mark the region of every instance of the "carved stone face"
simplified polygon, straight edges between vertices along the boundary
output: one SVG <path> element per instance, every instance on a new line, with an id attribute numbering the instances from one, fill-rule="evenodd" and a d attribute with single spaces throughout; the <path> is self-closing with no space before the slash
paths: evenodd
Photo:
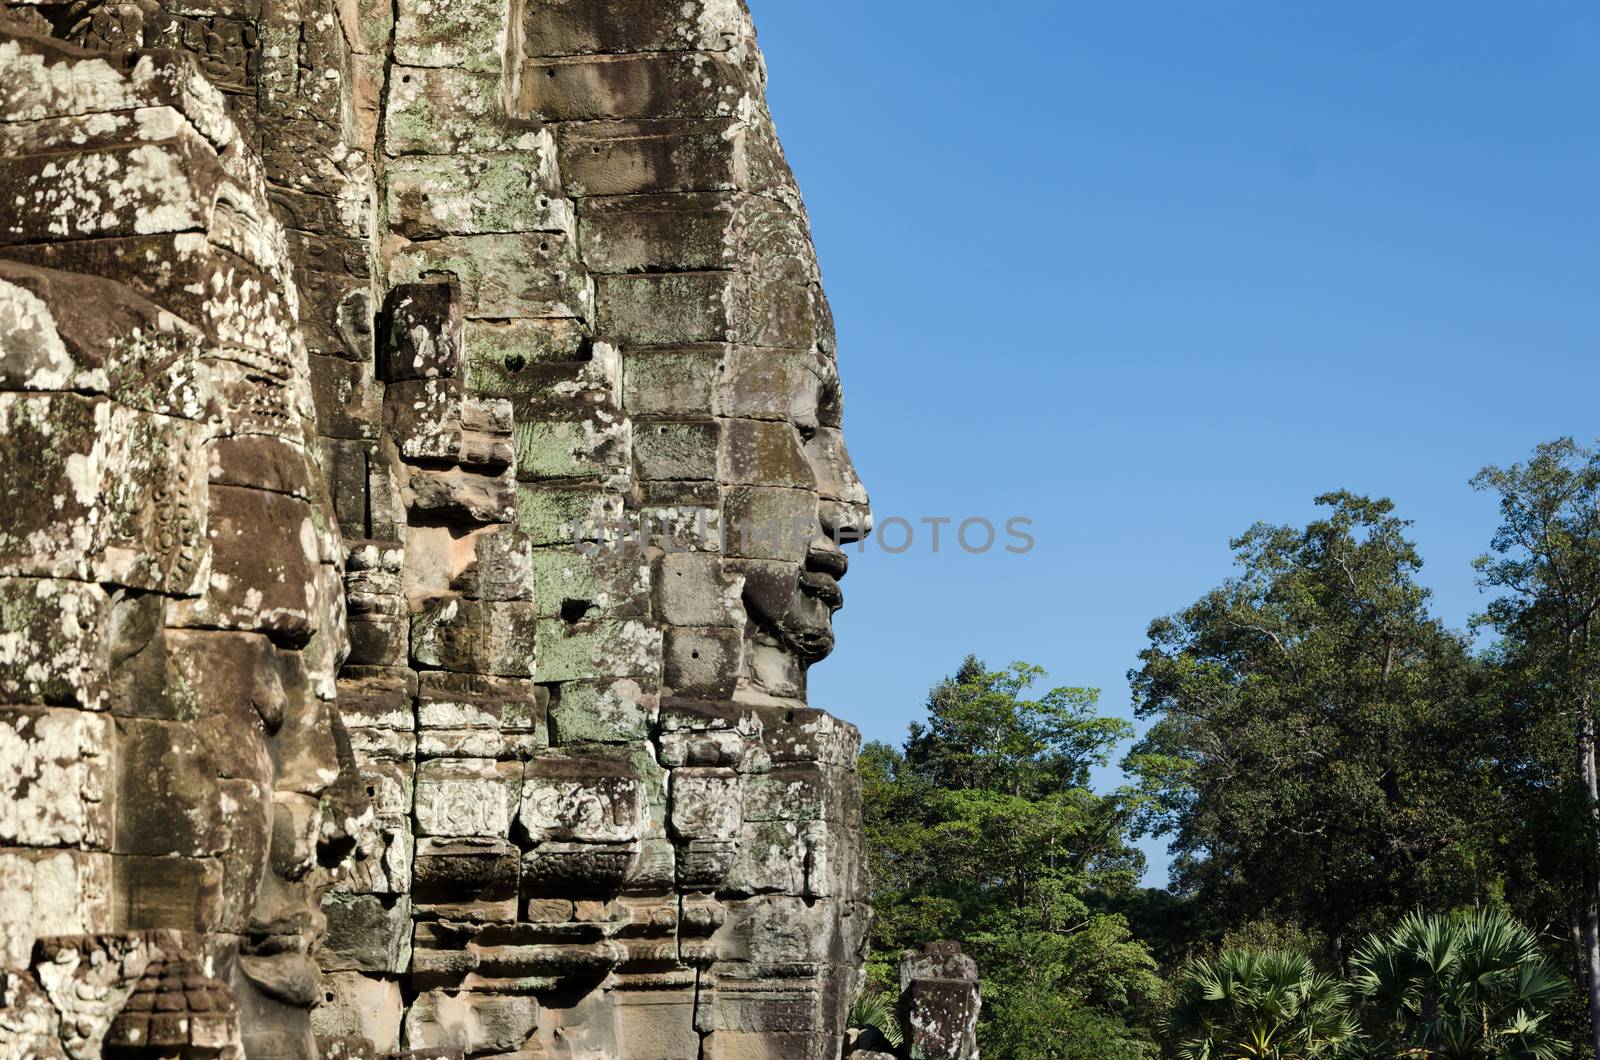
<path id="1" fill-rule="evenodd" d="M 741 420 L 723 439 L 738 454 L 742 445 L 756 455 L 749 463 L 768 479 L 754 484 L 748 504 L 728 514 L 729 567 L 745 576 L 744 600 L 750 623 L 746 628 L 749 671 L 746 690 L 803 699 L 805 668 L 827 656 L 834 646 L 832 615 L 844 604 L 840 583 L 849 567 L 847 553 L 839 546 L 863 539 L 872 529 L 866 492 L 848 454 L 841 429 L 842 395 L 836 366 L 831 354 L 816 350 L 791 360 L 787 390 L 774 388 L 774 394 L 789 396 L 784 424 L 747 425 Z M 791 447 L 796 475 L 767 453 Z M 784 356 L 763 350 L 750 353 L 750 358 Z M 761 538 L 784 539 L 765 551 Z M 753 441 L 739 436 L 749 426 L 757 436 Z M 741 552 L 771 555 L 771 559 L 741 556 Z M 796 496 L 788 494 L 789 483 L 801 484 Z M 804 495 L 814 489 L 814 501 Z M 815 516 L 806 510 L 814 502 Z"/>
<path id="2" fill-rule="evenodd" d="M 21 704 L 45 733 L 63 727 L 77 745 L 11 747 L 24 787 L 70 760 L 78 800 L 93 803 L 95 825 L 3 836 L 8 846 L 59 846 L 75 874 L 75 921 L 55 913 L 21 926 L 35 935 L 171 930 L 191 933 L 219 976 L 232 976 L 249 1020 L 249 1036 L 288 1044 L 263 1048 L 262 1055 L 309 1055 L 317 973 L 311 954 L 322 934 L 318 856 L 337 835 L 323 827 L 324 797 L 340 774 L 332 701 L 345 642 L 339 544 L 317 462 L 306 353 L 295 319 L 289 252 L 255 161 L 243 150 L 221 94 L 181 58 L 90 57 L 47 40 L 28 38 L 0 45 L 0 82 L 40 121 L 33 135 L 9 141 L 0 269 L 0 414 L 10 446 L 0 478 L 8 509 L 35 513 L 0 532 L 0 594 L 25 582 L 16 575 L 50 579 L 50 611 L 73 612 L 74 643 L 66 654 L 47 629 L 16 629 L 21 612 L 7 606 L 0 633 L 51 663 L 57 674 L 11 655 L 0 668 L 0 700 Z"/>
<path id="3" fill-rule="evenodd" d="M 833 650 L 832 614 L 843 604 L 839 584 L 849 564 L 839 545 L 863 539 L 872 529 L 867 495 L 850 458 L 842 433 L 843 397 L 837 364 L 834 328 L 800 196 L 775 140 L 764 146 L 756 135 L 750 144 L 751 172 L 765 176 L 736 198 L 726 237 L 727 256 L 734 270 L 728 295 L 731 344 L 724 367 L 717 410 L 722 417 L 720 479 L 725 485 L 723 516 L 729 568 L 744 575 L 748 623 L 743 696 L 804 699 L 804 669 Z"/>
<path id="4" fill-rule="evenodd" d="M 231 969 L 251 1055 L 305 1057 L 316 1034 L 473 1054 L 837 1057 L 867 922 L 852 727 L 804 704 L 806 668 L 831 651 L 847 544 L 871 530 L 866 495 L 844 446 L 835 339 L 802 203 L 764 104 L 765 71 L 741 0 L 482 0 L 238 5 L 31 3 L 33 25 L 102 51 L 133 45 L 191 50 L 195 61 L 141 80 L 160 100 L 94 96 L 64 113 L 93 118 L 18 172 L 60 196 L 59 155 L 101 151 L 115 114 L 140 113 L 140 160 L 194 140 L 138 203 L 91 209 L 52 199 L 21 222 L 86 227 L 0 233 L 0 256 L 123 282 L 199 331 L 193 402 L 159 415 L 196 422 L 191 448 L 169 459 L 127 432 L 107 434 L 108 474 L 62 464 L 50 487 L 108 505 L 120 483 L 160 482 L 160 504 L 118 499 L 109 526 L 152 533 L 144 549 L 107 551 L 105 570 L 58 569 L 33 548 L 0 572 L 0 618 L 13 622 L 15 580 L 56 579 L 89 633 L 79 674 L 117 686 L 14 689 L 0 650 L 0 694 L 46 708 L 56 740 L 36 756 L 74 762 L 52 789 L 88 790 L 98 746 L 116 744 L 115 793 L 74 811 L 119 815 L 41 829 L 38 849 L 81 843 L 84 894 L 112 895 L 127 927 L 195 920 Z M 590 550 L 583 526 L 631 518 L 712 528 L 713 541 Z M 314 907 L 348 826 L 356 852 Z M 372 809 L 328 809 L 357 775 Z M 129 516 L 170 508 L 183 496 L 192 525 Z M 323 924 L 321 1005 L 307 1021 Z M 182 569 L 159 586 L 140 554 Z M 50 645 L 44 626 L 21 630 L 28 645 Z M 115 73 L 137 60 L 87 58 Z M 211 110 L 162 120 L 197 99 Z M 37 386 L 83 393 L 90 380 Z"/>

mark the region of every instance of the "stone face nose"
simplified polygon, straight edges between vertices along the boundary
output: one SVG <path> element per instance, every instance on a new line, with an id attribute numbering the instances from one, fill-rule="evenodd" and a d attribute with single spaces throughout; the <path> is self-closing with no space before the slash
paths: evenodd
<path id="1" fill-rule="evenodd" d="M 375 817 L 375 788 L 370 794 L 363 782 L 351 740 L 342 718 L 334 712 L 332 738 L 339 777 L 323 794 L 316 851 L 317 863 L 324 868 L 336 872 L 341 871 L 356 849 L 360 833 L 370 827 Z"/>
<path id="2" fill-rule="evenodd" d="M 869 537 L 874 527 L 873 511 L 866 503 L 855 504 L 824 500 L 819 502 L 819 520 L 825 533 L 834 541 L 843 544 L 862 541 Z"/>
<path id="3" fill-rule="evenodd" d="M 845 442 L 842 430 L 836 427 L 819 427 L 807 442 L 806 450 L 816 475 L 819 500 L 819 519 L 825 532 L 835 541 L 847 542 L 865 539 L 871 533 L 873 522 L 868 493 L 858 474 Z"/>

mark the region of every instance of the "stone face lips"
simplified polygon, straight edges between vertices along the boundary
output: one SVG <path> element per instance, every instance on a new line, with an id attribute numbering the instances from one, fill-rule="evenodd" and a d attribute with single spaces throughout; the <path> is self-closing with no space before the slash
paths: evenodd
<path id="1" fill-rule="evenodd" d="M 77 1057 L 150 1047 L 253 1057 L 578 1055 L 646 1060 L 838 1057 L 861 968 L 868 919 L 853 728 L 805 704 L 805 669 L 828 652 L 843 565 L 828 539 L 868 532 L 867 498 L 842 442 L 835 343 L 803 206 L 765 108 L 765 67 L 740 0 L 510 0 L 66 5 L 0 0 L 0 563 L 0 967 L 0 1049 Z M 41 955 L 94 971 L 89 1009 Z"/>

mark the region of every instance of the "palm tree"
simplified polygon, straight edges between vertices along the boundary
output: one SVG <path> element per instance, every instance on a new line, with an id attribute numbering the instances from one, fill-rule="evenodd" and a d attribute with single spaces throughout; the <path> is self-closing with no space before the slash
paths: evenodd
<path id="1" fill-rule="evenodd" d="M 904 1036 L 898 1020 L 892 998 L 888 993 L 871 993 L 864 991 L 855 998 L 848 1016 L 848 1026 L 854 1028 L 873 1028 L 883 1035 L 890 1045 L 898 1049 L 904 1043 Z"/>
<path id="2" fill-rule="evenodd" d="M 1317 971 L 1306 956 L 1290 953 L 1228 948 L 1213 959 L 1195 961 L 1180 977 L 1177 1001 L 1168 1016 L 1167 1029 L 1176 1044 L 1180 1060 L 1306 1060 L 1330 1056 L 1356 1038 L 1357 1029 L 1348 1012 L 1347 989 L 1333 977 Z"/>
<path id="3" fill-rule="evenodd" d="M 1469 915 L 1437 916 L 1408 915 L 1392 932 L 1371 937 L 1352 959 L 1353 984 L 1367 1028 L 1381 1055 L 1448 1060 L 1557 1060 L 1571 1049 L 1547 1027 L 1553 1007 L 1567 995 L 1568 983 L 1540 956 L 1534 933 L 1500 910 L 1482 910 Z"/>

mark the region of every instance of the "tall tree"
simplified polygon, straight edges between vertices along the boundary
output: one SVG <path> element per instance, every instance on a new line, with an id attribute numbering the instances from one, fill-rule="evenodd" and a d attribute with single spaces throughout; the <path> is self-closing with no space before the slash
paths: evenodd
<path id="1" fill-rule="evenodd" d="M 1130 674 L 1138 715 L 1154 723 L 1124 764 L 1139 779 L 1146 797 L 1144 827 L 1173 837 L 1175 888 L 1192 901 L 1199 927 L 1215 936 L 1258 920 L 1313 929 L 1344 959 L 1359 935 L 1416 904 L 1465 899 L 1480 890 L 1478 846 L 1485 842 L 1474 824 L 1488 796 L 1475 749 L 1484 738 L 1470 690 L 1473 668 L 1464 639 L 1444 628 L 1427 610 L 1428 592 L 1414 578 L 1422 562 L 1390 502 L 1338 491 L 1316 499 L 1328 513 L 1302 529 L 1258 524 L 1233 542 L 1239 573 L 1183 611 L 1152 623 L 1141 667 Z"/>
<path id="2" fill-rule="evenodd" d="M 1044 671 L 1021 663 L 993 672 L 969 656 L 954 676 L 933 687 L 926 722 L 914 724 L 902 748 L 870 743 L 862 755 L 863 798 L 874 883 L 873 978 L 885 983 L 892 977 L 886 958 L 933 938 L 957 938 L 975 956 L 984 975 L 984 1020 L 979 1029 L 984 1055 L 1013 1060 L 1106 1060 L 1152 1056 L 1154 1047 L 1137 1026 L 1149 1021 L 1160 986 L 1153 958 L 1113 906 L 1136 887 L 1144 860 L 1126 841 L 1131 812 L 1124 798 L 1093 793 L 1089 776 L 1132 731 L 1127 722 L 1098 715 L 1095 690 L 1058 687 L 1034 698 L 1029 692 Z"/>
<path id="3" fill-rule="evenodd" d="M 1476 562 L 1484 586 L 1502 593 L 1489 605 L 1486 620 L 1503 635 L 1502 653 L 1525 677 L 1524 685 L 1543 709 L 1569 727 L 1572 770 L 1564 784 L 1556 773 L 1557 788 L 1581 806 L 1579 844 L 1570 852 L 1577 884 L 1572 913 L 1581 944 L 1589 1002 L 1591 1035 L 1596 1057 L 1600 1057 L 1600 858 L 1600 787 L 1596 764 L 1596 703 L 1600 688 L 1600 453 L 1563 438 L 1539 445 L 1527 463 L 1486 467 L 1473 480 L 1474 487 L 1499 494 L 1502 521 L 1492 540 L 1491 551 Z"/>

